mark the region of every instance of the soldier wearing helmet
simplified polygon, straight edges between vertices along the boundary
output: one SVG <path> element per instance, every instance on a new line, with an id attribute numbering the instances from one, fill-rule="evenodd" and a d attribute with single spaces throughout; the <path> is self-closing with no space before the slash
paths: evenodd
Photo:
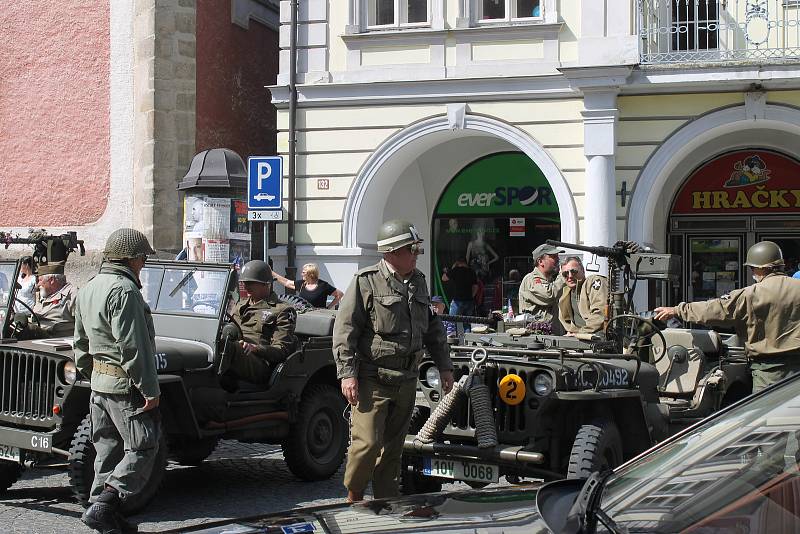
<path id="1" fill-rule="evenodd" d="M 231 361 L 223 363 L 223 367 L 220 371 L 230 377 L 256 383 L 264 383 L 268 382 L 273 366 L 285 360 L 295 349 L 297 342 L 295 335 L 296 314 L 293 307 L 280 301 L 272 290 L 273 274 L 269 265 L 261 260 L 253 260 L 246 263 L 242 269 L 239 279 L 244 285 L 249 297 L 236 305 L 233 314 L 233 319 L 241 328 L 243 339 L 239 340 Z"/>
<path id="2" fill-rule="evenodd" d="M 705 302 L 681 303 L 674 307 L 660 307 L 655 310 L 655 319 L 666 320 L 675 317 L 685 321 L 701 323 L 711 326 L 735 326 L 738 335 L 743 340 L 750 360 L 753 379 L 753 390 L 757 391 L 782 378 L 800 370 L 800 281 L 786 276 L 783 272 L 784 261 L 782 251 L 776 243 L 769 241 L 760 241 L 748 249 L 745 265 L 751 267 L 755 284 Z"/>
<path id="3" fill-rule="evenodd" d="M 144 489 L 156 460 L 161 436 L 159 405 L 160 391 L 155 363 L 155 332 L 150 309 L 143 299 L 139 276 L 148 256 L 155 253 L 145 235 L 133 228 L 122 228 L 110 234 L 104 249 L 104 261 L 99 272 L 78 294 L 75 313 L 74 352 L 76 367 L 83 376 L 91 378 L 90 412 L 93 441 L 96 449 L 95 474 L 90 497 L 90 505 L 81 518 L 89 527 L 104 532 L 136 531 L 118 512 L 122 502 Z"/>
<path id="4" fill-rule="evenodd" d="M 364 490 L 371 479 L 375 498 L 398 496 L 402 449 L 415 401 L 418 366 L 426 348 L 439 369 L 443 392 L 449 392 L 453 384 L 452 364 L 450 360 L 445 331 L 439 317 L 431 312 L 427 285 L 424 275 L 416 268 L 417 256 L 423 253 L 421 237 L 413 224 L 400 220 L 391 220 L 381 225 L 377 238 L 378 251 L 384 254 L 381 261 L 356 273 L 341 301 L 334 328 L 333 350 L 343 395 L 352 406 L 351 419 L 351 442 L 344 479 L 350 501 L 362 501 Z"/>

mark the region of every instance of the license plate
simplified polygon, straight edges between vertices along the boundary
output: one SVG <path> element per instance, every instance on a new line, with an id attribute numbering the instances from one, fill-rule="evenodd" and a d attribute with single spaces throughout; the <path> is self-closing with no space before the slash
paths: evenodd
<path id="1" fill-rule="evenodd" d="M 460 480 L 472 481 L 490 483 L 496 483 L 499 479 L 499 471 L 498 467 L 490 464 L 486 464 L 454 460 L 430 458 L 423 458 L 423 475 Z"/>
<path id="2" fill-rule="evenodd" d="M 0 444 L 0 459 L 5 460 L 13 461 L 19 463 L 21 458 L 20 452 L 19 448 L 6 445 Z"/>

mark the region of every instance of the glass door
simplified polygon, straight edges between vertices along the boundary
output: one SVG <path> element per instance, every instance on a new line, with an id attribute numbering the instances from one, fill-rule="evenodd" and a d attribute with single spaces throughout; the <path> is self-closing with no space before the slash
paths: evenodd
<path id="1" fill-rule="evenodd" d="M 700 236 L 687 236 L 688 244 L 688 259 L 686 263 L 687 275 L 687 302 L 702 301 L 720 297 L 734 289 L 742 287 L 743 236 L 728 236 L 720 238 L 715 238 Z"/>

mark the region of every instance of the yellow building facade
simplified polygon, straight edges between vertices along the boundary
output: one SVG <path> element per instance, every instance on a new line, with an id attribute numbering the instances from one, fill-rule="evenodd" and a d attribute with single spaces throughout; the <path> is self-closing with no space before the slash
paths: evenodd
<path id="1" fill-rule="evenodd" d="M 778 0 L 770 13 L 754 13 L 748 0 L 560 0 L 312 0 L 298 5 L 294 176 L 284 176 L 284 191 L 294 182 L 293 210 L 296 263 L 319 262 L 324 277 L 343 289 L 357 268 L 375 262 L 375 235 L 382 220 L 402 217 L 417 224 L 429 245 L 420 266 L 428 275 L 434 292 L 442 292 L 438 273 L 463 255 L 484 281 L 494 305 L 504 303 L 509 271 L 530 268 L 529 252 L 546 238 L 593 245 L 609 245 L 620 239 L 631 239 L 685 258 L 680 286 L 639 296 L 648 307 L 666 300 L 707 298 L 749 282 L 740 265 L 748 245 L 769 237 L 784 246 L 788 264 L 800 259 L 800 207 L 791 200 L 792 165 L 800 158 L 800 70 L 790 28 L 797 27 L 797 10 Z M 271 94 L 278 111 L 278 151 L 289 158 L 291 2 L 283 1 L 281 17 L 281 75 Z M 271 252 L 277 268 L 286 267 L 287 247 L 280 246 Z M 277 243 L 287 243 L 288 222 L 277 225 Z M 753 176 L 761 171 L 769 180 L 758 182 Z M 752 178 L 731 185 L 739 175 Z"/>

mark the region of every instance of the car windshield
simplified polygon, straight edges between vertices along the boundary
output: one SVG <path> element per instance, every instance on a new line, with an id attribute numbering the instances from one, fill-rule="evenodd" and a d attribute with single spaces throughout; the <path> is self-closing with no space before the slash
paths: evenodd
<path id="1" fill-rule="evenodd" d="M 228 272 L 217 269 L 211 269 L 205 270 L 201 267 L 174 268 L 170 266 L 146 265 L 140 275 L 143 296 L 153 312 L 180 313 L 187 313 L 193 315 L 216 316 L 220 313 L 220 307 L 225 301 L 225 294 L 227 286 Z"/>
<path id="2" fill-rule="evenodd" d="M 800 431 L 800 380 L 795 379 L 706 423 L 616 472 L 605 488 L 601 506 L 617 523 L 632 532 L 742 532 L 757 533 L 800 532 L 800 474 L 798 470 Z"/>
<path id="3" fill-rule="evenodd" d="M 4 321 L 9 305 L 9 299 L 12 294 L 12 288 L 11 284 L 15 281 L 14 274 L 16 270 L 16 263 L 4 263 L 0 265 L 0 322 Z"/>

